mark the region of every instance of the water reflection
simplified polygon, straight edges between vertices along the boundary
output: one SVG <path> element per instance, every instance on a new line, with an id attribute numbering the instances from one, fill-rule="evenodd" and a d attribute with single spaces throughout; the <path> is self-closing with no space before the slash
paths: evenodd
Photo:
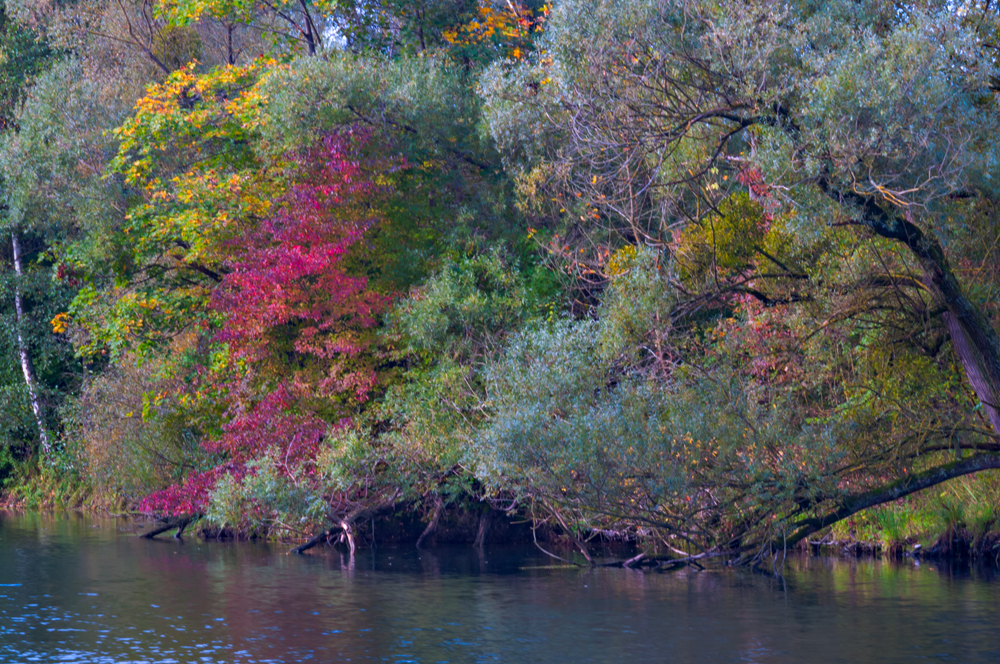
<path id="1" fill-rule="evenodd" d="M 653 573 L 615 569 L 579 570 L 551 568 L 551 561 L 534 550 L 444 550 L 382 549 L 359 552 L 353 563 L 329 548 L 309 556 L 285 556 L 283 548 L 260 544 L 137 539 L 128 523 L 77 516 L 0 515 L 0 662 L 494 662 L 898 662 L 914 660 L 1000 662 L 1000 586 L 982 572 L 822 558 L 790 559 L 784 580 L 743 573 Z"/>

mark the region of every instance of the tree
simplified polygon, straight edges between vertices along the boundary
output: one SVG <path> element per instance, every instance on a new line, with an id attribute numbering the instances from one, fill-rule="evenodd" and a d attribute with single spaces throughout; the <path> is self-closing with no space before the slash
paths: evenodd
<path id="1" fill-rule="evenodd" d="M 387 303 L 386 294 L 410 285 L 458 242 L 484 242 L 507 231 L 506 186 L 493 154 L 476 129 L 478 107 L 466 72 L 446 58 L 330 55 L 324 58 L 302 57 L 286 65 L 269 59 L 206 70 L 194 64 L 180 68 L 149 89 L 112 135 L 118 141 L 112 178 L 130 197 L 127 215 L 103 241 L 88 230 L 59 247 L 61 259 L 83 285 L 67 317 L 81 353 L 90 358 L 146 358 L 175 372 L 163 384 L 187 381 L 185 394 L 149 395 L 150 412 L 186 410 L 206 444 L 184 466 L 195 469 L 189 491 L 176 487 L 144 504 L 150 509 L 204 509 L 217 482 L 239 493 L 243 481 L 255 483 L 257 474 L 242 475 L 248 464 L 265 464 L 286 481 L 313 467 L 313 459 L 332 430 L 365 408 L 385 360 L 371 333 Z M 178 344 L 192 335 L 201 338 L 197 343 Z M 293 430 L 302 434 L 292 442 L 285 434 Z"/>
<path id="2" fill-rule="evenodd" d="M 622 390 L 657 384 L 683 412 L 684 394 L 714 393 L 729 403 L 738 426 L 665 425 L 661 453 L 686 440 L 679 462 L 706 464 L 704 478 L 647 494 L 648 514 L 608 497 L 637 498 L 627 486 L 643 487 L 646 473 L 665 478 L 650 459 L 630 462 L 614 484 L 567 478 L 562 486 L 580 486 L 562 497 L 551 484 L 543 493 L 558 517 L 571 502 L 576 516 L 622 524 L 654 524 L 709 549 L 742 551 L 751 558 L 777 543 L 792 543 L 856 511 L 963 474 L 1000 466 L 996 303 L 973 295 L 979 285 L 955 270 L 947 253 L 997 236 L 990 214 L 997 193 L 989 173 L 995 160 L 994 56 L 989 35 L 997 18 L 987 11 L 959 12 L 946 3 L 920 3 L 902 8 L 876 3 L 785 4 L 758 2 L 727 7 L 693 1 L 652 0 L 638 3 L 570 2 L 557 6 L 548 24 L 546 53 L 517 68 L 494 65 L 484 83 L 492 132 L 545 224 L 563 234 L 548 250 L 564 269 L 613 277 L 611 252 L 625 244 L 652 246 L 665 257 L 662 268 L 676 298 L 660 320 L 670 322 L 670 358 L 655 383 L 633 383 L 664 355 L 645 346 L 647 362 L 577 377 L 607 399 L 625 398 Z M 800 450 L 770 434 L 773 409 L 808 433 Z M 700 343 L 704 336 L 733 333 L 733 319 L 742 344 Z M 499 466 L 515 476 L 538 478 L 546 468 Z M 799 384 L 782 376 L 803 361 L 811 364 Z M 509 440 L 545 440 L 515 427 Z M 700 366 L 710 383 L 677 369 Z M 749 367 L 733 360 L 752 347 Z M 735 445 L 745 434 L 753 446 Z"/>
<path id="3" fill-rule="evenodd" d="M 311 57 L 341 48 L 354 53 L 380 53 L 393 57 L 449 50 L 466 65 L 481 64 L 499 57 L 518 56 L 527 51 L 547 12 L 547 6 L 540 2 L 526 2 L 458 0 L 338 0 L 334 2 L 317 2 L 297 1 L 254 3 L 226 1 L 194 2 L 187 0 L 170 0 L 159 4 L 159 14 L 175 25 L 194 25 L 206 19 L 218 20 L 227 25 L 240 25 L 267 35 L 294 50 L 301 50 Z"/>
<path id="4" fill-rule="evenodd" d="M 243 480 L 249 464 L 271 460 L 272 468 L 285 477 L 309 475 L 328 427 L 341 426 L 375 386 L 377 377 L 367 350 L 373 339 L 369 333 L 388 300 L 367 288 L 367 279 L 346 274 L 343 259 L 376 220 L 369 216 L 369 205 L 379 192 L 359 160 L 364 134 L 330 135 L 295 160 L 297 173 L 293 184 L 266 220 L 245 219 L 246 229 L 233 237 L 225 263 L 227 270 L 212 295 L 210 309 L 220 322 L 213 338 L 223 359 L 204 373 L 196 388 L 220 392 L 227 408 L 220 436 L 203 447 L 225 460 L 221 465 L 187 479 L 183 486 L 152 495 L 143 502 L 143 510 L 181 514 L 205 510 L 210 491 L 224 475 Z"/>
<path id="5" fill-rule="evenodd" d="M 15 121 L 18 108 L 32 79 L 51 65 L 56 56 L 32 31 L 12 20 L 4 8 L 0 13 L 0 94 L 0 131 L 11 132 L 18 130 Z M 13 327 L 15 331 L 17 354 L 43 454 L 49 456 L 54 442 L 48 422 L 47 406 L 35 369 L 29 334 L 30 320 L 24 291 L 27 278 L 25 260 L 20 237 L 23 232 L 22 226 L 10 217 L 9 208 L 5 205 L 4 225 L 10 236 L 12 264 L 14 269 L 13 292 Z"/>

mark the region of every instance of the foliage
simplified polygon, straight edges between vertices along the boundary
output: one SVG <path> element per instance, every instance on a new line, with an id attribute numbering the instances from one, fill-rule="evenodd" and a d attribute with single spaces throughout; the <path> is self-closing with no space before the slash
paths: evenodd
<path id="1" fill-rule="evenodd" d="M 307 477 L 289 476 L 285 462 L 276 458 L 272 452 L 248 464 L 246 473 L 240 477 L 233 474 L 225 475 L 218 480 L 207 504 L 206 517 L 209 521 L 222 527 L 229 527 L 242 534 L 268 536 L 270 532 L 257 530 L 263 527 L 269 527 L 280 532 L 292 529 L 305 532 L 306 526 L 320 524 L 325 513 L 325 503 L 320 497 L 312 493 L 312 482 Z"/>
<path id="2" fill-rule="evenodd" d="M 438 242 L 453 246 L 479 242 L 473 249 L 509 230 L 507 185 L 490 142 L 479 135 L 480 102 L 471 92 L 469 74 L 444 56 L 387 58 L 375 52 L 361 55 L 333 54 L 326 58 L 300 58 L 267 78 L 261 92 L 268 98 L 267 123 L 262 126 L 262 146 L 275 151 L 298 150 L 322 133 L 360 125 L 371 131 L 371 149 L 374 154 L 402 156 L 410 168 L 383 176 L 393 183 L 395 194 L 383 210 L 388 223 L 379 231 L 380 245 L 373 260 L 380 271 L 402 289 L 429 273 L 428 254 L 444 253 Z"/>
<path id="3" fill-rule="evenodd" d="M 714 367 L 709 375 L 657 365 L 623 364 L 613 339 L 634 340 L 615 329 L 624 318 L 620 315 L 606 318 L 599 313 L 599 322 L 561 322 L 518 335 L 488 372 L 488 402 L 495 413 L 476 442 L 477 474 L 490 482 L 494 491 L 512 490 L 519 496 L 539 502 L 555 523 L 581 533 L 594 529 L 655 533 L 666 541 L 706 541 L 726 547 L 742 533 L 775 527 L 774 518 L 794 510 L 804 491 L 840 495 L 837 479 L 823 476 L 844 463 L 837 425 L 788 422 L 785 418 L 788 405 L 783 398 L 761 404 L 754 396 L 753 384 L 728 363 Z M 621 295 L 609 297 L 612 307 L 622 308 Z M 640 320 L 641 300 L 629 321 Z M 707 522 L 700 517 L 707 512 L 715 515 Z M 651 329 L 656 320 L 644 319 Z"/>
<path id="4" fill-rule="evenodd" d="M 350 364 L 366 347 L 363 330 L 372 326 L 387 300 L 367 289 L 367 279 L 346 274 L 340 266 L 347 254 L 377 220 L 368 215 L 380 189 L 359 163 L 360 148 L 367 139 L 363 133 L 326 136 L 315 148 L 298 159 L 299 175 L 274 216 L 240 234 L 231 245 L 231 257 L 226 262 L 227 272 L 213 296 L 212 309 L 225 317 L 214 340 L 227 344 L 232 361 L 252 365 L 255 374 L 282 373 L 290 356 L 311 357 L 323 364 L 310 375 L 310 369 L 301 358 L 295 381 L 320 399 L 349 394 L 348 400 L 364 400 L 375 381 L 374 370 Z"/>
<path id="5" fill-rule="evenodd" d="M 441 36 L 445 42 L 464 51 L 463 56 L 468 59 L 478 59 L 475 50 L 489 44 L 507 58 L 518 60 L 526 56 L 533 46 L 533 38 L 536 33 L 542 32 L 545 19 L 550 9 L 546 4 L 533 9 L 527 3 L 517 2 L 494 3 L 487 0 L 480 0 L 475 17 L 468 22 L 443 31 Z"/>
<path id="6" fill-rule="evenodd" d="M 326 495 L 338 496 L 337 512 L 343 519 L 354 511 L 393 495 L 393 500 L 422 507 L 426 504 L 460 505 L 484 498 L 474 476 L 465 469 L 476 431 L 488 415 L 481 371 L 489 357 L 498 352 L 505 338 L 532 316 L 532 304 L 540 295 L 525 284 L 522 274 L 498 253 L 449 262 L 398 303 L 389 316 L 382 338 L 394 358 L 405 367 L 398 380 L 368 413 L 368 418 L 333 433 L 316 460 Z"/>
<path id="7" fill-rule="evenodd" d="M 197 449 L 200 435 L 190 404 L 186 406 L 177 399 L 178 381 L 163 375 L 165 368 L 163 361 L 137 362 L 133 356 L 106 370 L 85 385 L 81 394 L 64 413 L 70 440 L 78 441 L 81 472 L 94 492 L 93 503 L 102 503 L 111 509 L 121 509 L 135 504 L 143 498 L 168 483 L 180 480 L 188 470 L 203 467 L 212 461 Z"/>
<path id="8" fill-rule="evenodd" d="M 264 60 L 243 67 L 227 66 L 199 76 L 191 66 L 174 72 L 164 83 L 153 85 L 136 105 L 136 113 L 115 131 L 119 149 L 106 166 L 121 174 L 125 185 L 141 193 L 141 201 L 132 205 L 113 233 L 114 243 L 106 246 L 104 257 L 82 252 L 89 245 L 86 241 L 66 245 L 64 260 L 85 282 L 69 311 L 82 334 L 79 347 L 82 354 L 121 353 L 137 344 L 143 354 L 169 342 L 172 335 L 193 325 L 205 324 L 208 299 L 219 281 L 225 254 L 223 244 L 234 235 L 239 218 L 267 215 L 272 198 L 281 186 L 281 163 L 273 164 L 277 172 L 263 173 L 245 141 L 256 125 L 261 99 L 254 86 L 262 71 L 272 65 Z"/>
<path id="9" fill-rule="evenodd" d="M 290 478 L 309 474 L 327 427 L 352 414 L 357 405 L 365 401 L 378 380 L 374 368 L 364 353 L 372 339 L 365 331 L 373 326 L 387 299 L 367 289 L 367 279 L 346 274 L 341 266 L 345 256 L 374 222 L 365 204 L 377 195 L 377 189 L 354 158 L 364 135 L 328 136 L 311 151 L 295 158 L 299 171 L 295 181 L 269 218 L 243 233 L 239 242 L 230 244 L 225 275 L 212 297 L 211 310 L 221 320 L 212 342 L 224 348 L 225 357 L 199 379 L 199 388 L 216 391 L 226 407 L 226 420 L 217 439 L 204 442 L 205 451 L 220 455 L 226 462 L 183 486 L 153 495 L 143 503 L 144 509 L 180 512 L 202 510 L 215 483 L 228 473 L 244 479 L 250 466 L 272 455 L 271 465 Z"/>
<path id="10" fill-rule="evenodd" d="M 26 271 L 20 282 L 25 310 L 32 313 L 31 319 L 23 322 L 20 328 L 33 359 L 36 372 L 47 400 L 57 407 L 63 395 L 75 389 L 80 384 L 82 368 L 73 356 L 72 348 L 64 337 L 53 336 L 48 320 L 65 307 L 72 295 L 72 289 L 53 276 L 50 262 L 36 252 L 41 243 L 33 238 L 24 243 L 26 249 L 33 249 Z M 11 437 L 5 437 L 5 443 L 12 444 L 19 439 L 22 445 L 36 435 L 35 426 L 28 423 L 31 407 L 28 401 L 18 356 L 17 326 L 14 312 L 13 293 L 16 277 L 11 271 L 0 275 L 0 310 L 3 314 L 0 330 L 0 347 L 2 354 L 2 381 L 7 419 L 4 428 Z"/>
<path id="11" fill-rule="evenodd" d="M 703 552 L 756 561 L 834 524 L 895 547 L 936 527 L 986 538 L 997 516 L 938 484 L 1000 465 L 1000 228 L 997 224 L 997 14 L 987 3 L 753 2 L 731 5 L 695 0 L 564 0 L 554 4 L 460 0 L 362 0 L 261 4 L 220 0 L 48 3 L 23 0 L 3 14 L 0 72 L 4 228 L 16 230 L 26 246 L 23 322 L 13 323 L 13 278 L 0 279 L 0 398 L 3 471 L 23 488 L 57 471 L 31 465 L 35 426 L 18 360 L 22 345 L 36 364 L 67 476 L 83 477 L 108 506 L 127 503 L 158 514 L 206 513 L 213 524 L 246 535 L 307 534 L 333 523 L 349 536 L 353 521 L 407 505 L 437 521 L 441 510 L 485 500 L 548 522 L 583 550 L 596 533 L 644 542 L 657 552 Z M 943 499 L 911 495 L 931 486 Z"/>
<path id="12" fill-rule="evenodd" d="M 11 505 L 23 509 L 33 510 L 74 509 L 82 507 L 88 498 L 88 487 L 74 471 L 71 463 L 59 454 L 54 465 L 38 465 L 32 462 L 18 464 L 16 472 L 7 478 L 3 487 Z"/>
<path id="13" fill-rule="evenodd" d="M 27 89 L 36 77 L 50 66 L 57 56 L 43 40 L 29 27 L 19 23 L 9 15 L 6 5 L 0 9 L 0 131 L 8 131 L 15 121 L 18 109 Z"/>

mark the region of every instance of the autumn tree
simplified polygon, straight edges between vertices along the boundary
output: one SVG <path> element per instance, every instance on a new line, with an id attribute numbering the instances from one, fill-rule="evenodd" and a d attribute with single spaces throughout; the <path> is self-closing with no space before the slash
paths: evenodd
<path id="1" fill-rule="evenodd" d="M 195 385 L 200 391 L 215 391 L 227 406 L 219 438 L 205 443 L 209 451 L 221 455 L 223 465 L 187 479 L 181 490 L 170 489 L 146 499 L 144 508 L 162 513 L 204 511 L 213 484 L 226 474 L 242 480 L 248 463 L 268 460 L 282 476 L 311 475 L 320 444 L 330 426 L 342 426 L 375 386 L 376 375 L 370 354 L 364 354 L 372 340 L 369 330 L 388 301 L 367 288 L 367 279 L 344 272 L 344 258 L 377 220 L 370 216 L 370 203 L 380 193 L 359 161 L 364 134 L 330 135 L 295 160 L 295 181 L 268 218 L 238 220 L 247 227 L 231 241 L 225 261 L 226 272 L 212 294 L 209 309 L 219 322 L 212 339 L 219 355 L 215 365 L 207 368 Z"/>

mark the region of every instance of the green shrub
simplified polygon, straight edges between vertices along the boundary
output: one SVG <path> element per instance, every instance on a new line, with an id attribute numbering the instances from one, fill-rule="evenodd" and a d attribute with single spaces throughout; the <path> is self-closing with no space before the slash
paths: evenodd
<path id="1" fill-rule="evenodd" d="M 205 516 L 207 521 L 221 528 L 231 528 L 236 532 L 250 536 L 268 536 L 283 531 L 309 532 L 317 522 L 321 522 L 325 513 L 325 504 L 321 497 L 313 493 L 308 482 L 303 478 L 289 475 L 284 471 L 280 460 L 272 456 L 266 456 L 248 464 L 246 475 L 239 479 L 228 475 L 222 478 L 211 493 Z"/>
<path id="2" fill-rule="evenodd" d="M 949 493 L 940 493 L 933 510 L 938 520 L 939 527 L 942 533 L 953 533 L 965 527 L 967 523 L 967 519 L 966 506 L 962 500 L 955 496 Z"/>
<path id="3" fill-rule="evenodd" d="M 906 540 L 908 527 L 910 523 L 910 515 L 905 506 L 901 509 L 891 506 L 874 510 L 875 520 L 881 532 L 882 544 L 888 547 L 897 546 Z"/>

